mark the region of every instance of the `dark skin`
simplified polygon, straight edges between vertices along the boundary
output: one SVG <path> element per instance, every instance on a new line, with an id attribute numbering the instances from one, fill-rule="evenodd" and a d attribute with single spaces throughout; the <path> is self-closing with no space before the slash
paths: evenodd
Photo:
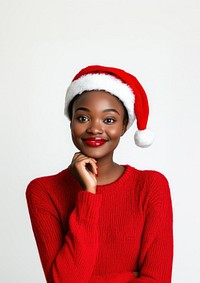
<path id="1" fill-rule="evenodd" d="M 127 120 L 123 118 L 125 117 L 125 110 L 123 104 L 114 96 L 104 91 L 92 91 L 88 92 L 84 92 L 79 98 L 74 101 L 72 109 L 72 117 L 70 126 L 73 143 L 78 148 L 79 152 L 75 153 L 69 168 L 71 172 L 77 179 L 80 183 L 83 189 L 91 193 L 96 194 L 96 189 L 97 185 L 107 184 L 116 181 L 124 172 L 124 167 L 114 162 L 113 157 L 114 151 L 123 135 L 126 132 Z M 101 145 L 96 144 L 94 145 L 85 141 L 91 138 L 104 140 Z M 137 278 L 139 276 L 138 272 L 134 272 Z"/>

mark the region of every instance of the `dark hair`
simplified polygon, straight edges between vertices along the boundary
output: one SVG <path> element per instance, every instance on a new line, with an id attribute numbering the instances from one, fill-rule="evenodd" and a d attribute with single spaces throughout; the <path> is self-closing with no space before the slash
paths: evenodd
<path id="1" fill-rule="evenodd" d="M 68 106 L 67 112 L 68 114 L 68 116 L 71 122 L 72 119 L 73 109 L 73 105 L 74 103 L 80 95 L 76 95 L 70 102 Z"/>
<path id="2" fill-rule="evenodd" d="M 71 122 L 72 119 L 73 111 L 73 105 L 75 101 L 79 98 L 80 94 L 76 95 L 70 102 L 67 110 L 68 111 L 68 115 Z M 115 96 L 122 104 L 124 109 L 124 123 L 128 124 L 129 119 L 128 114 L 128 112 L 125 106 L 124 105 L 124 104 L 119 98 Z"/>

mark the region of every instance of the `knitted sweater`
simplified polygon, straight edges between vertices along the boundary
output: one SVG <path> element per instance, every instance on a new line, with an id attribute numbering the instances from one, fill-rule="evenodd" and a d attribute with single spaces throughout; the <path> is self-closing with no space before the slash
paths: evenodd
<path id="1" fill-rule="evenodd" d="M 80 185 L 71 173 L 66 169 L 56 175 L 38 178 L 32 181 L 28 186 L 26 193 L 30 216 L 44 272 L 48 283 L 154 283 L 171 283 L 171 277 L 173 250 L 172 221 L 172 208 L 169 187 L 166 178 L 161 174 L 155 171 L 141 171 L 126 165 L 126 169 L 121 177 L 111 184 L 97 186 L 97 195 L 82 190 Z M 139 278 L 134 275 L 134 271 L 139 271 Z"/>

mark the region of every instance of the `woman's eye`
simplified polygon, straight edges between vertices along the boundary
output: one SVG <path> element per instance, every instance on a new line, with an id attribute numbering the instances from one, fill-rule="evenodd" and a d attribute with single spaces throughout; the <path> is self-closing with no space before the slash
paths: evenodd
<path id="1" fill-rule="evenodd" d="M 113 124 L 115 121 L 115 119 L 111 118 L 107 118 L 103 121 L 107 124 Z"/>
<path id="2" fill-rule="evenodd" d="M 83 123 L 88 122 L 89 118 L 88 120 L 88 117 L 84 116 L 80 116 L 76 119 L 78 119 L 78 121 Z"/>

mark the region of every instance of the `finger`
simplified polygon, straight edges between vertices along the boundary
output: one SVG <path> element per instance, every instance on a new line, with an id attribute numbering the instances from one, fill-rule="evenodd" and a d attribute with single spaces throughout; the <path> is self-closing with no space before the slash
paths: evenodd
<path id="1" fill-rule="evenodd" d="M 72 161 L 74 161 L 82 154 L 80 152 L 76 152 L 73 157 Z"/>
<path id="2" fill-rule="evenodd" d="M 78 153 L 75 153 L 73 160 L 74 161 L 81 161 L 87 159 L 88 160 L 89 159 L 93 161 L 94 163 L 98 163 L 97 162 L 94 158 L 89 157 L 85 155 L 80 152 L 76 152 Z"/>
<path id="3" fill-rule="evenodd" d="M 81 169 L 81 167 L 84 167 L 87 171 L 92 173 L 97 176 L 98 172 L 97 171 L 97 161 L 93 158 L 86 156 L 80 152 L 76 152 L 73 157 L 72 162 L 73 166 L 74 166 Z"/>
<path id="4" fill-rule="evenodd" d="M 97 176 L 98 175 L 98 171 L 96 161 L 95 163 L 93 159 L 87 159 L 89 160 L 85 160 L 85 165 L 88 170 L 89 168 L 89 172 L 90 171 L 95 175 Z M 88 168 L 88 163 L 90 165 Z"/>

